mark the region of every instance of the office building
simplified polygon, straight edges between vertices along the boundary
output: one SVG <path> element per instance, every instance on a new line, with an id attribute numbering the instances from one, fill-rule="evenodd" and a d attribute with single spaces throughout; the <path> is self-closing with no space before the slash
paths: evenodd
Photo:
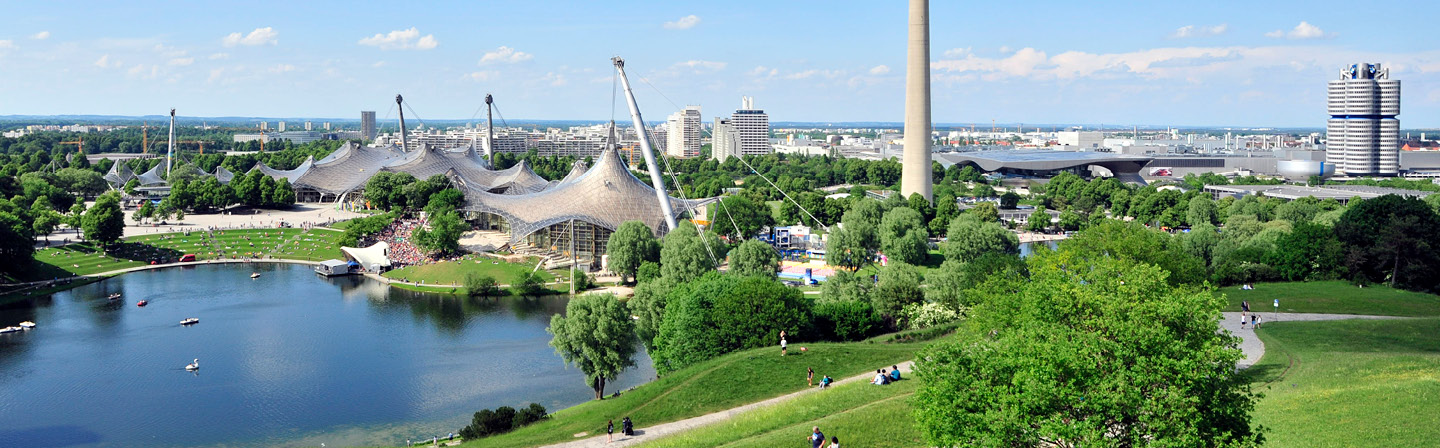
<path id="1" fill-rule="evenodd" d="M 738 129 L 733 125 L 729 119 L 720 117 L 716 117 L 714 121 L 714 127 L 712 131 L 712 143 L 711 154 L 713 159 L 723 163 L 728 158 L 732 156 L 737 157 L 741 155 L 740 150 L 740 134 Z"/>
<path id="2" fill-rule="evenodd" d="M 304 122 L 304 130 L 307 131 L 313 131 L 313 124 L 312 122 L 308 120 Z"/>
<path id="3" fill-rule="evenodd" d="M 1388 70 L 1377 64 L 1354 64 L 1340 71 L 1338 80 L 1329 81 L 1327 106 L 1328 112 L 1326 161 L 1336 166 L 1336 171 L 1347 176 L 1393 176 L 1399 174 L 1399 123 L 1397 117 L 1400 112 L 1400 81 L 1389 79 Z"/>
<path id="4" fill-rule="evenodd" d="M 323 129 L 328 132 L 332 130 L 332 124 L 329 122 L 324 122 L 323 125 Z"/>
<path id="5" fill-rule="evenodd" d="M 361 111 L 361 133 L 364 139 L 369 140 L 373 140 L 377 135 L 377 131 L 374 111 Z"/>
<path id="6" fill-rule="evenodd" d="M 268 122 L 263 121 L 259 123 L 259 128 L 262 132 L 268 130 Z"/>
<path id="7" fill-rule="evenodd" d="M 768 115 L 762 110 L 754 108 L 752 97 L 742 97 L 742 108 L 734 112 L 729 123 L 739 131 L 739 155 L 761 155 L 773 153 L 769 140 L 770 129 Z"/>
<path id="8" fill-rule="evenodd" d="M 286 130 L 286 122 L 284 121 L 279 121 L 278 124 L 278 131 L 281 132 L 285 132 Z"/>
<path id="9" fill-rule="evenodd" d="M 668 117 L 666 136 L 667 140 L 666 151 L 668 155 L 679 157 L 696 157 L 700 155 L 701 145 L 701 111 L 699 106 L 687 106 L 684 110 L 678 111 Z"/>

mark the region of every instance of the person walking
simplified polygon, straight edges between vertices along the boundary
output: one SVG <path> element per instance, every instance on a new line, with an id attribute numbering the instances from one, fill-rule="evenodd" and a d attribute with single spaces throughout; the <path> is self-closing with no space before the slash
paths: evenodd
<path id="1" fill-rule="evenodd" d="M 831 443 L 825 448 L 840 448 L 839 442 L 838 441 L 838 437 L 832 436 L 831 439 Z"/>
<path id="2" fill-rule="evenodd" d="M 780 345 L 782 349 L 782 356 L 786 356 L 787 344 L 786 337 L 786 333 L 783 329 L 780 333 Z"/>
<path id="3" fill-rule="evenodd" d="M 807 387 L 811 387 L 815 384 L 813 383 L 814 377 L 814 373 L 813 368 L 807 366 Z"/>
<path id="4" fill-rule="evenodd" d="M 826 440 L 824 435 L 819 429 L 817 425 L 812 428 L 812 433 L 808 438 L 813 448 L 821 448 L 824 444 Z"/>
<path id="5" fill-rule="evenodd" d="M 1249 313 L 1250 311 L 1250 307 L 1247 299 L 1246 301 L 1242 301 L 1242 313 Z"/>
<path id="6" fill-rule="evenodd" d="M 611 443 L 613 439 L 613 429 L 614 431 L 613 418 L 607 422 L 607 444 Z"/>

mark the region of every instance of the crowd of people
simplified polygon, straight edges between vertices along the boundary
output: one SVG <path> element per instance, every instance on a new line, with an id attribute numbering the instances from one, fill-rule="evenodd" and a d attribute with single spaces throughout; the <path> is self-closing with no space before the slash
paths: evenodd
<path id="1" fill-rule="evenodd" d="M 413 231 L 424 225 L 423 220 L 415 219 L 397 219 L 380 231 L 367 237 L 359 243 L 361 247 L 366 247 L 382 241 L 389 245 L 388 257 L 394 267 L 399 267 L 422 264 L 431 261 L 429 257 L 421 250 L 413 244 L 411 239 Z"/>

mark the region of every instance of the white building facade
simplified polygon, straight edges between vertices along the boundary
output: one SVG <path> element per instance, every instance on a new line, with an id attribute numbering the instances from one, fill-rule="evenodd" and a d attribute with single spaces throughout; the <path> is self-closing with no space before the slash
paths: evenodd
<path id="1" fill-rule="evenodd" d="M 1397 117 L 1400 112 L 1400 81 L 1389 79 L 1388 70 L 1377 64 L 1354 64 L 1340 71 L 1340 79 L 1329 81 L 1327 108 L 1328 112 L 1326 162 L 1335 166 L 1336 171 L 1347 176 L 1393 176 L 1399 174 L 1399 123 Z"/>
<path id="2" fill-rule="evenodd" d="M 742 97 L 742 108 L 732 114 L 730 122 L 739 132 L 740 141 L 739 150 L 739 155 L 761 155 L 774 153 L 769 140 L 770 128 L 768 116 L 763 110 L 754 108 L 752 97 Z"/>
<path id="3" fill-rule="evenodd" d="M 701 110 L 699 106 L 688 106 L 684 109 L 669 116 L 667 123 L 666 137 L 667 141 L 666 149 L 667 155 L 679 157 L 699 157 L 701 150 L 702 128 Z"/>

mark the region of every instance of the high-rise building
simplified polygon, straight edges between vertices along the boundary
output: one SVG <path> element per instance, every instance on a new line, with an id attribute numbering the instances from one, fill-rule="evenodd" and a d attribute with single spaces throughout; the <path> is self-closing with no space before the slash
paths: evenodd
<path id="1" fill-rule="evenodd" d="M 364 139 L 369 140 L 373 140 L 377 135 L 375 116 L 375 111 L 361 111 L 361 133 Z"/>
<path id="2" fill-rule="evenodd" d="M 313 131 L 313 124 L 312 122 L 308 120 L 304 122 L 304 130 L 307 131 Z"/>
<path id="3" fill-rule="evenodd" d="M 687 106 L 684 110 L 678 111 L 668 117 L 666 134 L 667 140 L 666 149 L 667 155 L 681 157 L 696 157 L 700 155 L 701 145 L 701 110 L 699 106 Z"/>
<path id="4" fill-rule="evenodd" d="M 332 129 L 332 124 L 329 122 L 324 122 L 323 125 L 323 129 L 326 131 L 331 131 Z"/>
<path id="5" fill-rule="evenodd" d="M 734 112 L 729 123 L 739 131 L 739 155 L 761 155 L 773 153 L 769 140 L 770 127 L 767 113 L 762 110 L 754 108 L 752 97 L 742 97 L 742 107 Z"/>
<path id="6" fill-rule="evenodd" d="M 281 132 L 285 132 L 286 130 L 286 122 L 284 121 L 279 121 L 278 124 L 278 131 Z"/>
<path id="7" fill-rule="evenodd" d="M 714 121 L 714 127 L 712 131 L 712 143 L 711 154 L 713 159 L 723 163 L 728 157 L 740 155 L 740 134 L 738 129 L 733 125 L 729 119 L 720 117 L 716 117 Z"/>
<path id="8" fill-rule="evenodd" d="M 263 121 L 259 123 L 259 128 L 262 132 L 268 130 L 268 122 Z"/>
<path id="9" fill-rule="evenodd" d="M 1400 112 L 1400 81 L 1389 79 L 1388 70 L 1377 64 L 1354 64 L 1340 71 L 1338 80 L 1329 81 L 1328 88 L 1327 162 L 1335 166 L 1337 172 L 1349 176 L 1392 176 L 1399 174 L 1399 123 L 1397 117 Z"/>

